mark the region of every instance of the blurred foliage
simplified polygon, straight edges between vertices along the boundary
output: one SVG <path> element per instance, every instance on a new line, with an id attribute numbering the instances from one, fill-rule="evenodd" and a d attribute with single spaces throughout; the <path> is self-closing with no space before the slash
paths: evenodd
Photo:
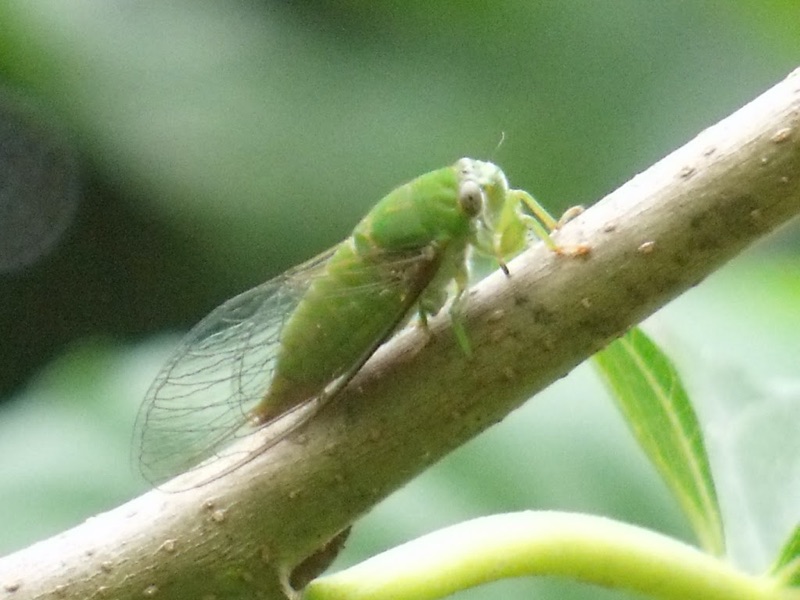
<path id="1" fill-rule="evenodd" d="M 310 2 L 244 1 L 0 0 L 0 116 L 2 181 L 20 181 L 20 162 L 5 159 L 45 130 L 40 156 L 73 156 L 78 171 L 53 203 L 79 198 L 58 244 L 20 235 L 41 251 L 39 259 L 0 273 L 1 397 L 14 397 L 0 411 L 0 500 L 4 508 L 0 552 L 13 550 L 120 502 L 144 488 L 127 464 L 135 408 L 174 338 L 149 339 L 167 329 L 183 330 L 224 299 L 295 264 L 341 239 L 368 207 L 393 186 L 466 155 L 494 160 L 504 168 L 514 186 L 530 190 L 554 212 L 576 203 L 589 204 L 761 92 L 798 65 L 797 2 L 542 2 Z M 765 568 L 798 518 L 797 509 L 778 503 L 785 486 L 798 485 L 790 427 L 798 412 L 797 346 L 799 286 L 796 235 L 790 232 L 683 297 L 657 316 L 652 324 L 688 377 L 709 442 L 733 558 L 749 568 Z M 659 480 L 640 456 L 591 374 L 581 369 L 391 498 L 358 525 L 343 562 L 468 516 L 525 508 L 574 509 L 609 515 L 688 538 L 688 529 Z M 463 598 L 516 597 L 618 597 L 566 583 L 508 582 L 466 594 Z M 25 195 L 8 196 L 0 183 L 0 236 Z"/>

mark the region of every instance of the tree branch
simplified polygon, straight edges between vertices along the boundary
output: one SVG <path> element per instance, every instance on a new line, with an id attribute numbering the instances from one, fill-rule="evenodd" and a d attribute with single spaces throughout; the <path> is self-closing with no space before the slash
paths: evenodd
<path id="1" fill-rule="evenodd" d="M 769 91 L 638 176 L 567 225 L 557 236 L 562 245 L 587 243 L 592 251 L 584 258 L 556 256 L 539 244 L 510 263 L 510 279 L 497 272 L 471 290 L 465 321 L 475 353 L 468 361 L 460 351 L 444 315 L 431 321 L 432 336 L 410 327 L 380 349 L 342 394 L 298 435 L 286 440 L 228 476 L 188 492 L 171 494 L 156 490 L 55 537 L 0 560 L 0 599 L 59 598 L 282 598 L 281 579 L 297 563 L 422 470 L 491 425 L 678 294 L 696 284 L 751 243 L 800 212 L 800 69 Z M 258 443 L 261 431 L 246 443 Z"/>

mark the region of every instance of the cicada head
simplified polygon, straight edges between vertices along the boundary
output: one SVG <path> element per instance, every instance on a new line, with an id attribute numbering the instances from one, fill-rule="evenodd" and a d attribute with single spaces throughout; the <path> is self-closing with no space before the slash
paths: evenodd
<path id="1" fill-rule="evenodd" d="M 480 191 L 481 199 L 480 214 L 477 215 L 488 230 L 495 230 L 503 212 L 506 202 L 508 190 L 508 183 L 504 173 L 499 167 L 492 163 L 469 158 L 462 158 L 455 164 L 459 175 L 459 196 L 467 200 L 459 200 L 463 203 L 474 195 L 476 191 Z"/>

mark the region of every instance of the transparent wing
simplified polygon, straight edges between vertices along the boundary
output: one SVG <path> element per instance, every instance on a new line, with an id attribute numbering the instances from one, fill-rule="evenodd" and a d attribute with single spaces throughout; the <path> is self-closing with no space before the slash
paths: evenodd
<path id="1" fill-rule="evenodd" d="M 173 476 L 196 467 L 206 459 L 222 455 L 222 449 L 234 439 L 251 434 L 259 428 L 251 424 L 250 412 L 263 397 L 269 385 L 280 341 L 281 330 L 315 278 L 325 275 L 325 267 L 335 248 L 312 260 L 229 300 L 211 312 L 189 332 L 151 385 L 138 415 L 135 430 L 136 461 L 146 479 L 156 485 Z M 372 287 L 379 291 L 389 286 L 405 286 L 408 290 L 409 302 L 392 326 L 398 325 L 430 280 L 435 267 L 431 253 L 425 249 L 381 258 L 391 276 L 358 289 L 359 294 Z M 422 276 L 402 277 L 397 273 L 420 272 Z M 364 361 L 383 340 L 384 335 L 365 356 Z M 348 374 L 347 379 L 361 367 L 362 361 Z M 422 262 L 434 268 L 417 269 Z M 237 465 L 248 461 L 246 455 Z"/>
<path id="2" fill-rule="evenodd" d="M 212 455 L 223 444 L 254 429 L 248 426 L 249 412 L 260 400 L 268 386 L 279 341 L 280 330 L 314 277 L 324 268 L 325 260 L 319 260 L 307 267 L 290 271 L 229 300 L 211 312 L 188 333 L 151 385 L 137 418 L 138 464 L 145 478 L 155 484 L 192 467 Z"/>

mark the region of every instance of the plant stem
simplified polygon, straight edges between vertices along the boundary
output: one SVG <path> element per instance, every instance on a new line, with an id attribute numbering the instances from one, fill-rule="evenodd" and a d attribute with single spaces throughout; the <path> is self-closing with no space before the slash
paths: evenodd
<path id="1" fill-rule="evenodd" d="M 600 517 L 572 513 L 527 511 L 485 517 L 458 524 L 424 536 L 383 553 L 346 570 L 312 582 L 303 596 L 304 600 L 432 600 L 466 589 L 503 578 L 526 576 L 557 576 L 606 587 L 640 593 L 659 600 L 770 600 L 800 598 L 800 590 L 779 589 L 773 580 L 745 575 L 724 562 L 685 544 L 652 531 Z"/>

